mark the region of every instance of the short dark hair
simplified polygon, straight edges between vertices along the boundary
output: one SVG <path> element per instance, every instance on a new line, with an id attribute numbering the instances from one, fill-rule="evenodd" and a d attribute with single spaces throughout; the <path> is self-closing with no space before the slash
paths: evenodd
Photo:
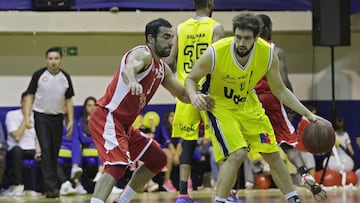
<path id="1" fill-rule="evenodd" d="M 159 27 L 167 27 L 171 28 L 172 26 L 169 21 L 166 20 L 162 18 L 160 18 L 153 20 L 146 24 L 145 33 L 146 42 L 148 43 L 148 36 L 149 34 L 153 36 L 152 37 L 156 38 L 158 33 L 159 33 Z"/>
<path id="2" fill-rule="evenodd" d="M 272 22 L 269 16 L 264 14 L 260 14 L 258 15 L 257 15 L 260 19 L 262 21 L 263 25 L 260 32 L 260 37 L 264 39 L 265 40 L 271 40 Z"/>
<path id="3" fill-rule="evenodd" d="M 208 3 L 209 3 L 210 0 L 193 0 L 194 5 L 195 9 L 197 9 L 206 8 Z"/>
<path id="4" fill-rule="evenodd" d="M 272 22 L 269 16 L 264 14 L 258 14 L 260 15 L 256 15 L 259 17 L 263 23 L 263 27 L 270 28 L 270 27 L 272 24 Z"/>
<path id="5" fill-rule="evenodd" d="M 48 55 L 50 52 L 58 52 L 61 58 L 62 56 L 62 52 L 60 48 L 58 47 L 53 47 L 49 48 L 46 52 L 45 57 L 46 59 Z"/>
<path id="6" fill-rule="evenodd" d="M 247 30 L 251 30 L 253 32 L 253 36 L 256 37 L 259 33 L 261 29 L 262 25 L 260 18 L 251 13 L 243 13 L 236 15 L 233 19 L 233 32 L 235 33 L 236 28 Z"/>

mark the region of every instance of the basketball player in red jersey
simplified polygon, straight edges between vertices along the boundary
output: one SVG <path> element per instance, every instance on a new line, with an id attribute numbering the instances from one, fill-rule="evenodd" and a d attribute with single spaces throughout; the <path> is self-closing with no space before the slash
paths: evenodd
<path id="1" fill-rule="evenodd" d="M 327 198 L 326 191 L 323 190 L 320 185 L 317 184 L 314 179 L 309 173 L 307 168 L 304 162 L 301 157 L 300 153 L 295 147 L 297 143 L 297 137 L 295 129 L 289 120 L 286 113 L 285 108 L 281 102 L 273 95 L 271 91 L 268 83 L 266 77 L 264 77 L 258 83 L 255 88 L 257 94 L 265 110 L 266 114 L 269 118 L 274 129 L 275 134 L 277 141 L 279 145 L 287 155 L 290 161 L 294 164 L 302 178 L 301 179 L 305 187 L 311 191 L 317 200 L 323 200 Z M 287 70 L 285 64 L 285 57 L 284 52 L 280 47 L 275 47 L 275 52 L 277 53 L 279 60 L 280 73 L 283 81 L 287 88 L 292 91 L 292 87 L 287 75 Z M 260 37 L 270 42 L 271 43 L 272 22 L 268 15 L 257 15 L 263 22 L 264 26 L 260 34 Z"/>
<path id="2" fill-rule="evenodd" d="M 168 65 L 160 59 L 169 55 L 171 49 L 173 37 L 172 25 L 165 19 L 160 18 L 147 23 L 145 31 L 146 41 L 146 45 L 134 47 L 123 56 L 120 66 L 107 88 L 105 95 L 97 101 L 97 106 L 92 115 L 89 122 L 89 128 L 99 153 L 100 158 L 104 166 L 104 173 L 96 184 L 94 193 L 90 203 L 104 203 L 107 199 L 115 183 L 123 176 L 128 165 L 138 160 L 145 162 L 134 173 L 130 181 L 117 202 L 124 202 L 129 203 L 136 193 L 142 191 L 143 186 L 166 165 L 166 156 L 159 146 L 151 139 L 147 136 L 131 126 L 137 116 L 152 97 L 161 84 L 175 96 L 184 102 L 190 101 L 186 95 L 184 87 L 177 81 Z"/>

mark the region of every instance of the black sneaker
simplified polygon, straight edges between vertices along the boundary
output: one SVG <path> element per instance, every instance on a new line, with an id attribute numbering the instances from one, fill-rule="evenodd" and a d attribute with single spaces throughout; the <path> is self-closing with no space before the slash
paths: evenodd
<path id="1" fill-rule="evenodd" d="M 305 187 L 312 192 L 316 200 L 320 201 L 321 200 L 326 200 L 327 198 L 327 194 L 325 190 L 317 183 L 316 183 L 314 178 L 309 174 L 303 174 L 302 177 L 302 182 Z"/>
<path id="2" fill-rule="evenodd" d="M 59 190 L 54 190 L 56 191 L 48 191 L 46 194 L 46 198 L 58 198 L 59 196 Z"/>

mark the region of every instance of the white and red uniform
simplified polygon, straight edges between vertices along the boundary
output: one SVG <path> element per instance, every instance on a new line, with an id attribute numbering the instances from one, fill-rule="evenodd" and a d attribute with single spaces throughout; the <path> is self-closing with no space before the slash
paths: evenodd
<path id="1" fill-rule="evenodd" d="M 299 122 L 297 127 L 298 143 L 296 147 L 299 150 L 307 152 L 307 151 L 304 146 L 302 140 L 302 134 L 304 129 L 310 122 L 307 118 L 303 116 Z"/>
<path id="2" fill-rule="evenodd" d="M 164 79 L 165 73 L 164 62 L 157 63 L 153 58 L 151 65 L 147 69 L 135 75 L 137 82 L 141 84 L 143 88 L 143 94 L 139 96 L 132 95 L 128 86 L 124 81 L 121 75 L 122 69 L 125 65 L 129 53 L 136 49 L 142 48 L 151 49 L 146 46 L 137 46 L 125 54 L 122 59 L 119 68 L 107 88 L 105 95 L 97 101 L 97 107 L 92 114 L 89 123 L 89 127 L 90 131 L 99 153 L 100 158 L 104 165 L 127 165 L 133 161 L 140 159 L 143 154 L 150 145 L 153 140 L 138 130 L 133 128 L 131 125 L 147 103 L 148 103 Z"/>
<path id="3" fill-rule="evenodd" d="M 265 110 L 266 114 L 269 118 L 273 127 L 275 133 L 276 139 L 279 144 L 284 143 L 291 145 L 295 147 L 297 143 L 297 137 L 295 129 L 289 120 L 286 113 L 285 108 L 281 102 L 273 95 L 271 91 L 267 80 L 265 76 L 256 84 L 255 88 L 256 92 Z"/>

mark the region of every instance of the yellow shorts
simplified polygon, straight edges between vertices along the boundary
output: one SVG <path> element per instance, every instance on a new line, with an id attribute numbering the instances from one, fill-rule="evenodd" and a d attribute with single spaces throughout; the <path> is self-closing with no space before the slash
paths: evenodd
<path id="1" fill-rule="evenodd" d="M 199 125 L 202 120 L 204 123 L 204 130 L 205 136 L 206 138 L 210 138 L 212 133 L 211 129 L 209 125 L 207 116 L 205 111 L 199 111 L 196 109 L 190 104 L 186 104 L 178 101 L 176 105 L 175 113 L 173 122 L 172 137 L 175 138 L 180 138 L 184 140 L 197 140 L 199 135 Z"/>
<path id="2" fill-rule="evenodd" d="M 209 120 L 213 133 L 212 141 L 214 148 L 214 152 L 216 161 L 221 161 L 235 151 L 246 147 L 251 154 L 256 154 L 256 152 L 270 153 L 279 151 L 273 129 L 269 120 L 262 108 L 255 108 L 243 110 L 232 110 L 224 108 L 214 108 L 212 111 L 208 113 Z"/>

